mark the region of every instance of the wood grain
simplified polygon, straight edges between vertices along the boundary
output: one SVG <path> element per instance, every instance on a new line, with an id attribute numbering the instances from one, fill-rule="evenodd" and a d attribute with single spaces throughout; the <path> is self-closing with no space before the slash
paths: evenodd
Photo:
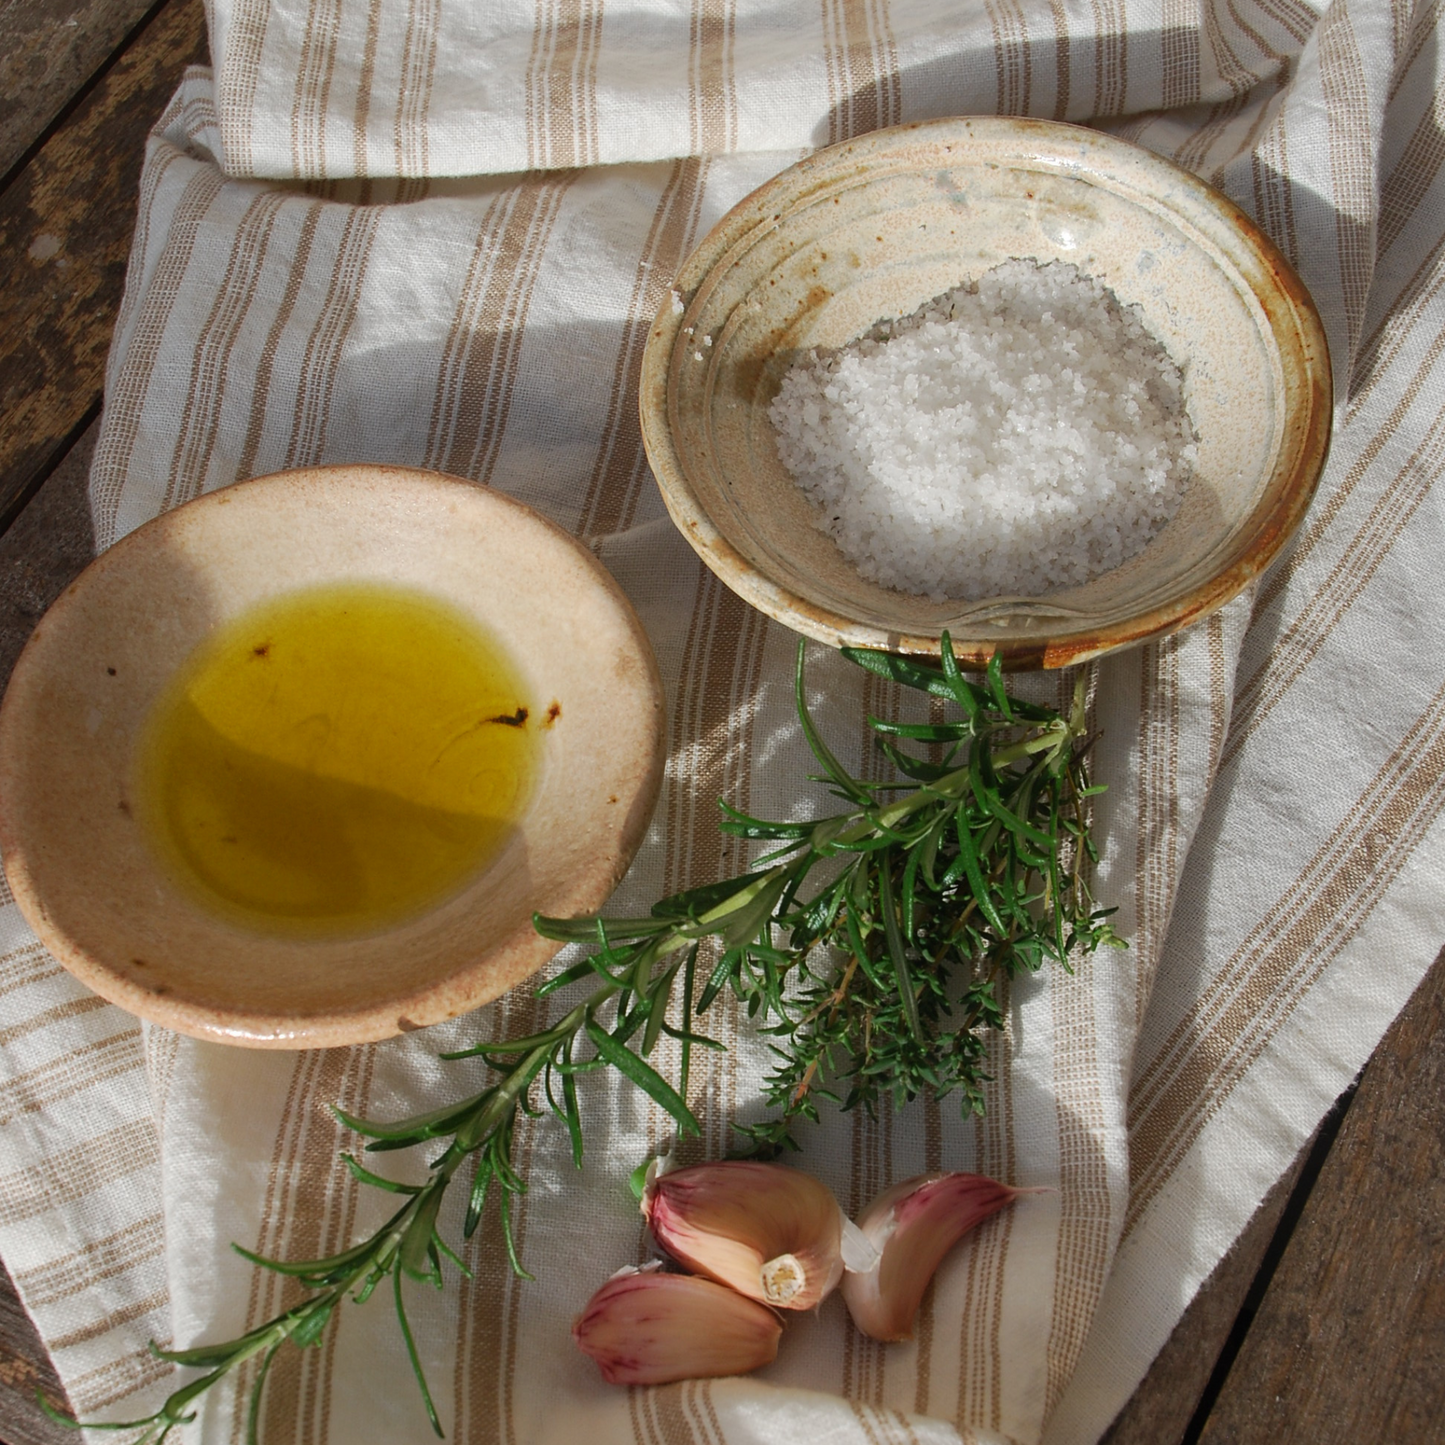
<path id="1" fill-rule="evenodd" d="M 40 1387 L 54 1404 L 63 1405 L 66 1399 L 43 1347 L 19 1301 L 7 1273 L 0 1266 L 0 1436 L 6 1445 L 76 1445 L 77 1435 L 45 1417 L 36 1403 L 35 1390 Z"/>
<path id="2" fill-rule="evenodd" d="M 1188 1428 L 1288 1204 L 1311 1146 L 1307 1144 L 1290 1168 L 1267 1194 L 1256 1214 L 1194 1298 L 1131 1399 L 1099 1445 L 1178 1445 Z"/>
<path id="3" fill-rule="evenodd" d="M 1445 1441 L 1445 1096 L 1445 959 L 1443 953 L 1374 1055 L 1259 1311 L 1200 1436 L 1200 1445 L 1354 1445 L 1385 1441 L 1416 1445 Z"/>
<path id="4" fill-rule="evenodd" d="M 0 9 L 0 175 L 4 175 L 100 69 L 149 9 L 153 0 L 12 0 Z"/>
<path id="5" fill-rule="evenodd" d="M 0 690 L 4 687 L 23 647 L 44 612 L 94 557 L 95 547 L 87 490 L 89 466 L 101 424 L 94 421 L 0 541 Z"/>
<path id="6" fill-rule="evenodd" d="M 105 359 L 123 284 L 145 137 L 187 65 L 206 53 L 202 0 L 172 0 L 142 32 L 110 72 L 0 196 L 0 270 L 8 280 L 0 295 L 0 520 L 4 520 L 73 440 L 100 397 Z"/>

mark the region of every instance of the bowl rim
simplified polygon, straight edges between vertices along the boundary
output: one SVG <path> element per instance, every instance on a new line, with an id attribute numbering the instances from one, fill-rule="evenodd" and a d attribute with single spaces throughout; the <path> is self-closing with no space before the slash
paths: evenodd
<path id="1" fill-rule="evenodd" d="M 1333 419 L 1333 378 L 1325 332 L 1313 299 L 1294 268 L 1257 224 L 1222 193 L 1167 158 L 1101 131 L 1070 123 L 1022 117 L 962 116 L 912 122 L 871 132 L 818 150 L 773 177 L 732 207 L 689 254 L 650 328 L 641 367 L 639 409 L 644 446 L 670 518 L 709 568 L 745 601 L 797 632 L 834 647 L 851 646 L 936 658 L 940 650 L 940 633 L 895 631 L 844 614 L 764 575 L 729 541 L 701 504 L 672 436 L 677 403 L 674 379 L 696 301 L 737 250 L 744 249 L 830 181 L 919 143 L 954 148 L 979 140 L 991 145 L 1013 142 L 1019 162 L 1059 163 L 1060 147 L 1071 149 L 1067 170 L 1088 177 L 1078 153 L 1100 158 L 1119 171 L 1165 176 L 1256 255 L 1280 305 L 1271 308 L 1256 288 L 1255 296 L 1267 316 L 1292 320 L 1304 374 L 1301 388 L 1307 408 L 1302 438 L 1248 549 L 1225 568 L 1180 595 L 1128 618 L 1050 637 L 1007 639 L 951 635 L 954 652 L 965 666 L 983 668 L 996 653 L 1007 670 L 1060 668 L 1166 636 L 1217 612 L 1269 568 L 1298 529 L 1318 487 L 1329 449 Z"/>
<path id="2" fill-rule="evenodd" d="M 609 847 L 597 850 L 598 868 L 577 880 L 566 901 L 581 915 L 598 909 L 621 881 L 646 834 L 661 786 L 665 759 L 665 699 L 654 650 L 633 605 L 611 573 L 584 543 L 525 502 L 458 476 L 419 468 L 360 463 L 298 468 L 240 481 L 207 493 L 149 519 L 94 558 L 40 619 L 18 658 L 0 704 L 0 854 L 9 888 L 23 917 L 52 956 L 86 987 L 135 1016 L 196 1038 L 251 1048 L 297 1050 L 374 1042 L 461 1015 L 491 1001 L 537 972 L 563 946 L 524 925 L 507 931 L 450 970 L 386 998 L 296 1012 L 207 1001 L 142 987 L 87 945 L 72 938 L 49 914 L 27 855 L 37 841 L 16 824 L 13 782 L 25 769 L 27 754 L 18 739 L 17 714 L 35 705 L 49 665 L 48 621 L 84 605 L 94 587 L 119 569 L 131 568 L 176 529 L 188 527 L 200 511 L 222 512 L 242 491 L 322 489 L 325 494 L 355 493 L 358 483 L 388 490 L 401 485 L 420 497 L 452 502 L 464 488 L 467 504 L 485 510 L 504 509 L 576 557 L 601 603 L 609 602 L 642 667 L 637 689 L 650 706 L 638 731 L 644 742 L 634 751 L 638 786 Z"/>

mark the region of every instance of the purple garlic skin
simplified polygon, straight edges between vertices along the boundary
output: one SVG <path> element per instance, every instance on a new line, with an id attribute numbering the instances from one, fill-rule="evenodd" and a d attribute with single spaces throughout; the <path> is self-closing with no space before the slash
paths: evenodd
<path id="1" fill-rule="evenodd" d="M 980 1175 L 958 1172 L 926 1174 L 901 1182 L 877 1197 L 857 1220 L 858 1226 L 882 1255 L 878 1267 L 867 1273 L 848 1273 L 840 1288 L 855 1326 L 864 1334 L 884 1342 L 912 1339 L 914 1322 L 921 1299 L 939 1264 L 956 1241 L 1023 1194 L 1037 1191 L 1021 1190 Z"/>
<path id="2" fill-rule="evenodd" d="M 573 1324 L 573 1336 L 579 1348 L 595 1360 L 605 1380 L 618 1385 L 659 1385 L 686 1379 L 743 1374 L 775 1359 L 782 1326 L 775 1313 L 719 1284 L 691 1276 L 645 1269 L 621 1271 L 602 1285 Z"/>
<path id="3" fill-rule="evenodd" d="M 801 1310 L 815 1307 L 838 1283 L 843 1274 L 841 1210 L 830 1190 L 813 1177 L 785 1166 L 741 1160 L 699 1165 L 659 1175 L 648 1189 L 642 1208 L 656 1241 L 670 1255 L 687 1268 L 773 1307 Z"/>

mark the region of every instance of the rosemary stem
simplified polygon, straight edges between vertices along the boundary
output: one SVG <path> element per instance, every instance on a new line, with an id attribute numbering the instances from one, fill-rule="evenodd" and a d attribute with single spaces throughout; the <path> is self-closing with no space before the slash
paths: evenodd
<path id="1" fill-rule="evenodd" d="M 809 1022 L 826 1008 L 829 1022 L 833 1021 L 846 996 L 858 964 L 857 956 L 850 956 L 843 973 L 830 999 L 809 1012 L 800 1021 L 800 1026 Z M 806 1096 L 819 1067 L 820 1059 L 815 1057 L 808 1065 L 793 1094 L 792 1107 L 795 1112 Z"/>

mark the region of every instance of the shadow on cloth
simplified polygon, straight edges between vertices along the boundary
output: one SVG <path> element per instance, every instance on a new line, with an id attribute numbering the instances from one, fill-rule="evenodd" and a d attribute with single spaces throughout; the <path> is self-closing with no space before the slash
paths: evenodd
<path id="1" fill-rule="evenodd" d="M 840 98 L 813 132 L 812 143 L 820 146 L 852 138 L 897 122 L 901 114 L 901 94 L 908 94 L 910 122 L 961 115 L 1012 116 L 1081 123 L 1119 120 L 1126 115 L 1235 102 L 1237 91 L 1220 79 L 1208 91 L 1199 87 L 1201 32 L 1197 26 L 1172 26 L 1161 30 L 1039 38 L 1011 38 L 998 33 L 991 44 L 934 58 L 883 77 L 871 77 Z M 1126 54 L 1162 57 L 1157 88 L 1150 93 L 1129 92 L 1135 73 L 1126 64 Z M 1298 51 L 1277 55 L 1272 63 L 1251 72 L 1252 84 L 1268 81 L 1293 64 Z"/>

